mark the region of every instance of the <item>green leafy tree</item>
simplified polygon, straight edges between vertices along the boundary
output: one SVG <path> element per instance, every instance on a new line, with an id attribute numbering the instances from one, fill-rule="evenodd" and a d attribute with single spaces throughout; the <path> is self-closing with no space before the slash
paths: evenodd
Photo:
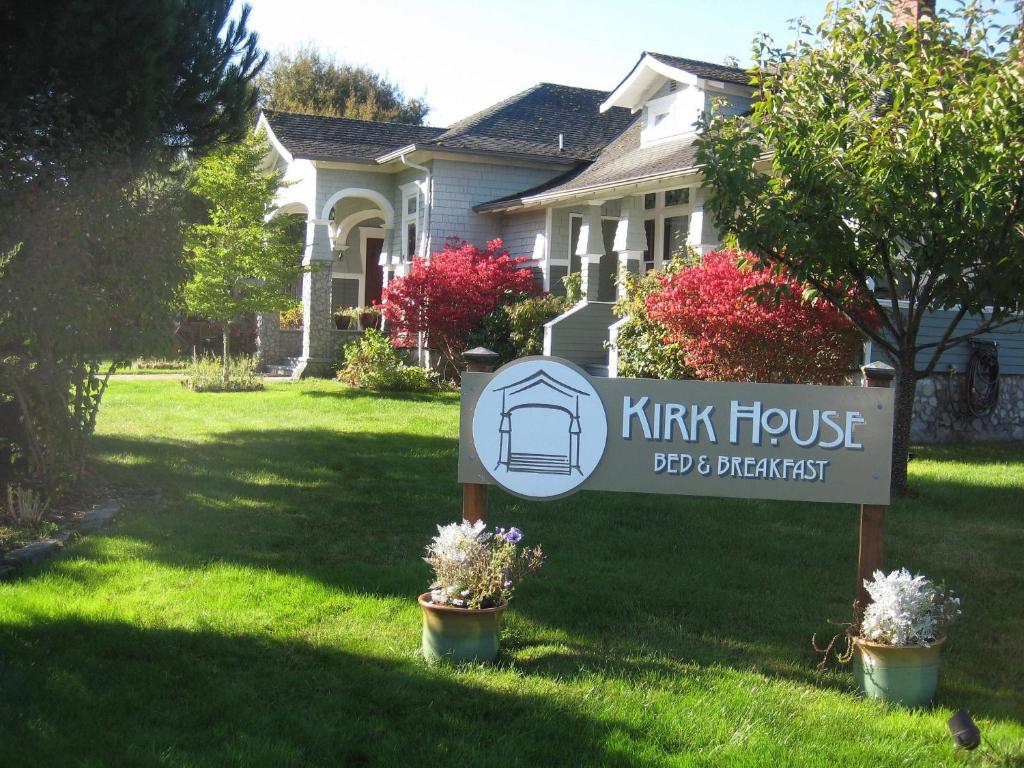
<path id="1" fill-rule="evenodd" d="M 425 100 L 419 98 L 407 99 L 399 87 L 368 68 L 340 63 L 308 45 L 293 52 L 284 52 L 275 56 L 260 79 L 261 107 L 274 110 L 375 121 L 383 121 L 422 125 L 429 110 Z"/>
<path id="2" fill-rule="evenodd" d="M 157 336 L 167 340 L 173 328 L 171 308 L 185 275 L 182 265 L 182 222 L 200 214 L 184 186 L 180 160 L 242 135 L 256 97 L 252 82 L 264 60 L 246 26 L 248 10 L 231 22 L 231 0 L 154 0 L 145 3 L 57 0 L 45 3 L 0 4 L 0 67 L 5 75 L 0 97 L 0 330 L 0 422 L 9 434 L 0 435 L 0 443 L 14 443 L 21 479 L 51 494 L 76 481 L 84 470 L 88 441 L 113 366 L 149 349 Z"/>
<path id="3" fill-rule="evenodd" d="M 295 229 L 287 216 L 268 217 L 272 211 L 275 197 L 282 184 L 282 173 L 264 169 L 264 161 L 270 150 L 263 134 L 251 134 L 238 144 L 213 152 L 199 163 L 193 173 L 191 189 L 209 202 L 208 221 L 192 226 L 187 239 L 186 259 L 192 274 L 184 289 L 184 301 L 189 313 L 221 322 L 223 338 L 223 376 L 226 384 L 228 374 L 230 322 L 247 314 L 287 309 L 296 303 L 287 291 L 307 268 L 300 265 L 297 257 L 301 250 L 294 237 Z"/>
<path id="4" fill-rule="evenodd" d="M 893 360 L 897 373 L 892 483 L 897 495 L 906 491 L 908 446 L 916 381 L 932 373 L 945 350 L 1013 321 L 1024 305 L 1024 86 L 1019 26 L 996 28 L 990 9 L 973 2 L 910 26 L 893 23 L 888 4 L 872 0 L 837 2 L 816 31 L 798 23 L 797 41 L 783 50 L 766 38 L 755 45 L 757 98 L 749 115 L 732 119 L 714 114 L 705 124 L 698 155 L 713 196 L 710 206 L 718 221 L 765 267 L 769 261 L 788 267 L 799 281 L 811 284 L 808 298 L 821 295 L 843 309 L 851 321 Z M 883 324 L 876 331 L 846 299 L 850 286 L 866 291 Z M 955 310 L 939 338 L 922 338 L 920 331 L 926 314 L 937 309 Z M 968 328 L 960 324 L 968 315 L 978 319 Z"/>

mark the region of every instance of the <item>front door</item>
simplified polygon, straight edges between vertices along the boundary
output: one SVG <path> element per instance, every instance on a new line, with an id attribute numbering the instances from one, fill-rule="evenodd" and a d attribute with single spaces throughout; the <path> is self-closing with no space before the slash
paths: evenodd
<path id="1" fill-rule="evenodd" d="M 364 305 L 368 306 L 381 302 L 383 281 L 383 269 L 379 263 L 379 259 L 383 246 L 384 241 L 380 238 L 366 238 L 365 243 L 364 265 L 365 287 Z"/>

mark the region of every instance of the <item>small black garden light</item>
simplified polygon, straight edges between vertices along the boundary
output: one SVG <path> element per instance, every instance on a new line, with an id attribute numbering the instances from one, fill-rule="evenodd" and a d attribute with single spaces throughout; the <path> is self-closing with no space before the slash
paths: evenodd
<path id="1" fill-rule="evenodd" d="M 958 747 L 968 750 L 973 750 L 979 746 L 981 738 L 980 730 L 966 711 L 962 709 L 954 714 L 947 722 L 948 727 L 955 743 Z"/>

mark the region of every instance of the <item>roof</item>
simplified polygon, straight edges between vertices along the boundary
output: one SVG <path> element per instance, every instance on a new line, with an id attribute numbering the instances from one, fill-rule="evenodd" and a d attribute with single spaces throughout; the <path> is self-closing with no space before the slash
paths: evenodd
<path id="1" fill-rule="evenodd" d="M 627 108 L 634 112 L 653 95 L 665 80 L 673 80 L 692 85 L 701 80 L 721 83 L 723 86 L 750 88 L 750 74 L 741 68 L 652 52 L 644 52 L 627 75 L 611 93 L 601 106 L 602 111 L 618 107 Z"/>
<path id="2" fill-rule="evenodd" d="M 506 210 L 521 206 L 534 197 L 564 197 L 592 189 L 612 186 L 685 172 L 696 167 L 696 136 L 645 147 L 639 146 L 643 118 L 637 118 L 628 129 L 609 145 L 592 164 L 569 172 L 544 184 L 513 195 L 504 197 L 475 206 L 474 210 L 483 211 Z"/>
<path id="3" fill-rule="evenodd" d="M 446 132 L 444 128 L 411 125 L 398 123 L 368 121 L 265 110 L 263 113 L 274 135 L 293 157 L 314 160 L 350 161 L 372 163 L 380 155 L 403 146 L 428 140 Z"/>
<path id="4" fill-rule="evenodd" d="M 749 72 L 742 68 L 712 63 L 653 52 L 645 52 L 645 54 L 666 65 L 695 75 L 700 78 L 744 85 L 749 85 L 751 77 Z"/>
<path id="5" fill-rule="evenodd" d="M 571 163 L 593 159 L 632 119 L 629 110 L 616 108 L 600 114 L 599 107 L 609 92 L 547 83 L 541 83 L 460 121 L 446 129 L 265 110 L 264 114 L 275 136 L 293 157 L 316 160 L 343 160 L 369 163 L 397 150 L 409 148 L 508 154 L 545 158 Z"/>
<path id="6" fill-rule="evenodd" d="M 421 143 L 440 148 L 518 154 L 575 161 L 592 159 L 630 123 L 631 117 L 629 110 L 615 108 L 601 115 L 599 108 L 609 92 L 547 83 L 541 83 L 454 124 L 445 132 Z M 559 148 L 559 135 L 563 136 L 562 149 Z"/>

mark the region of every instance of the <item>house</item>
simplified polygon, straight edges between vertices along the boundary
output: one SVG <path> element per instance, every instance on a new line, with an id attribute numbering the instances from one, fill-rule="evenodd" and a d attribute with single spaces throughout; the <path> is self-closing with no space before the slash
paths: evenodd
<path id="1" fill-rule="evenodd" d="M 479 243 L 500 236 L 514 256 L 525 256 L 546 291 L 562 292 L 562 277 L 579 272 L 585 300 L 545 326 L 545 353 L 574 361 L 596 374 L 615 375 L 613 306 L 618 270 L 643 271 L 659 267 L 687 247 L 703 253 L 720 245 L 719 233 L 704 207 L 707 196 L 696 161 L 696 121 L 715 99 L 723 110 L 738 114 L 750 109 L 753 95 L 748 73 L 738 68 L 646 51 L 612 92 L 541 83 L 444 129 L 264 111 L 259 120 L 273 147 L 268 163 L 283 170 L 289 185 L 282 193 L 276 214 L 301 216 L 307 230 L 304 263 L 322 266 L 303 277 L 304 326 L 301 331 L 280 331 L 276 316 L 259 317 L 259 344 L 264 359 L 274 364 L 288 360 L 296 375 L 328 369 L 347 331 L 335 330 L 330 315 L 340 307 L 374 303 L 389 280 L 406 273 L 414 256 L 438 250 L 449 235 Z M 962 434 L 962 415 L 953 414 L 938 393 L 950 387 L 938 377 L 919 388 L 917 436 Z M 991 414 L 991 428 L 974 432 L 1018 439 L 1024 436 L 1024 408 Z M 1024 333 L 1005 334 L 1001 356 L 1007 373 L 1024 375 Z M 968 367 L 969 348 L 953 349 L 937 370 Z M 1024 398 L 1024 376 L 1012 375 L 1008 383 L 1010 404 Z"/>
<path id="2" fill-rule="evenodd" d="M 333 309 L 377 302 L 387 281 L 406 272 L 413 256 L 438 250 L 449 235 L 479 243 L 500 236 L 514 256 L 526 255 L 546 290 L 563 291 L 561 278 L 571 272 L 583 272 L 585 297 L 595 308 L 578 312 L 565 328 L 585 322 L 603 323 L 603 336 L 591 340 L 589 352 L 570 356 L 588 363 L 602 362 L 619 263 L 635 270 L 657 266 L 686 245 L 705 250 L 718 244 L 717 232 L 702 212 L 702 194 L 693 159 L 694 122 L 712 97 L 723 97 L 737 111 L 750 106 L 749 77 L 742 69 L 647 52 L 613 92 L 541 83 L 444 129 L 264 111 L 258 120 L 273 148 L 268 163 L 284 172 L 286 182 L 275 213 L 304 217 L 306 224 L 304 263 L 330 265 L 307 274 L 301 290 L 305 314 L 302 334 L 279 331 L 270 317 L 260 319 L 259 340 L 262 356 L 273 364 L 292 358 L 302 373 L 329 367 L 341 338 L 330 320 Z"/>

